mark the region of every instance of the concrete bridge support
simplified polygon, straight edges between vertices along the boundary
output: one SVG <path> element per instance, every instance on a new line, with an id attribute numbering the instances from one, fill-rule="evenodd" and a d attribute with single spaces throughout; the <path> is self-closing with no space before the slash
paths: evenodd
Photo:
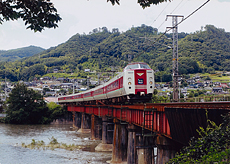
<path id="1" fill-rule="evenodd" d="M 170 160 L 170 159 L 175 157 L 175 154 L 178 150 L 178 145 L 176 145 L 176 143 L 169 139 L 163 136 L 158 136 L 156 140 L 157 150 L 157 164 L 164 164 Z"/>
<path id="2" fill-rule="evenodd" d="M 113 144 L 112 146 L 113 138 L 114 124 L 112 119 L 107 118 L 109 117 L 104 116 L 103 118 L 102 116 L 102 143 L 101 143 L 94 149 L 97 151 L 112 151 L 112 150 Z"/>
<path id="3" fill-rule="evenodd" d="M 136 148 L 137 152 L 137 162 L 135 163 L 142 164 L 155 164 L 154 155 L 154 143 L 155 145 L 153 138 L 154 140 L 153 136 L 143 136 L 141 133 L 139 136 L 138 134 L 136 140 L 137 144 Z"/>
<path id="4" fill-rule="evenodd" d="M 114 128 L 113 143 L 112 160 L 110 163 L 122 163 L 126 161 L 127 161 L 127 149 L 128 139 L 128 135 L 126 127 L 127 124 L 122 124 L 116 119 L 114 119 Z"/>
<path id="5" fill-rule="evenodd" d="M 81 122 L 82 116 L 80 112 L 73 112 L 73 127 L 76 128 L 80 129 L 81 127 Z"/>
<path id="6" fill-rule="evenodd" d="M 90 133 L 91 131 L 90 127 L 91 125 L 91 119 L 90 115 L 83 113 L 82 114 L 81 125 L 81 129 L 78 130 L 78 132 L 85 133 Z"/>
<path id="7" fill-rule="evenodd" d="M 131 126 L 129 123 L 128 128 L 128 141 L 127 156 L 127 164 L 135 164 L 136 158 L 136 137 L 135 126 L 131 124 Z"/>
<path id="8" fill-rule="evenodd" d="M 91 140 L 97 140 L 95 139 L 101 140 L 102 138 L 102 122 L 100 118 L 92 114 L 91 117 Z"/>

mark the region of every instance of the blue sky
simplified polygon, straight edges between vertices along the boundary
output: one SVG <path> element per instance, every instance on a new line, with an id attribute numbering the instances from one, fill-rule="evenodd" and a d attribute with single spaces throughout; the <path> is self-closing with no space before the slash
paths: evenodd
<path id="1" fill-rule="evenodd" d="M 208 0 L 174 0 L 171 2 L 166 2 L 143 9 L 137 4 L 137 0 L 120 0 L 120 5 L 113 6 L 105 0 L 51 0 L 54 4 L 63 19 L 59 24 L 59 28 L 55 29 L 47 29 L 40 33 L 36 33 L 26 28 L 22 20 L 5 22 L 0 27 L 0 50 L 6 50 L 19 48 L 33 45 L 48 49 L 48 48 L 56 46 L 68 40 L 69 38 L 77 33 L 82 34 L 87 34 L 95 28 L 106 27 L 110 30 L 113 28 L 118 28 L 121 32 L 140 25 L 143 24 L 157 28 L 162 32 L 166 31 L 166 27 L 171 27 L 172 22 L 170 17 L 166 22 L 165 19 L 167 14 L 173 14 L 187 16 Z M 206 5 L 178 26 L 178 32 L 185 32 L 189 33 L 199 31 L 203 25 L 211 24 L 219 28 L 225 29 L 225 31 L 230 32 L 230 0 L 211 0 Z"/>

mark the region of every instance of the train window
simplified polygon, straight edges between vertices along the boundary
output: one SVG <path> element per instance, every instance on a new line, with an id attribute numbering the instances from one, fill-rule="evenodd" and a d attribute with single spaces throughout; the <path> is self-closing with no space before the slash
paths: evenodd
<path id="1" fill-rule="evenodd" d="M 130 69 L 134 69 L 139 68 L 139 64 L 132 64 L 134 65 L 129 65 L 124 69 L 126 70 Z"/>
<path id="2" fill-rule="evenodd" d="M 147 64 L 141 63 L 139 64 L 131 64 L 127 66 L 126 66 L 125 70 L 134 69 L 142 68 L 147 69 L 151 69 Z"/>
<path id="3" fill-rule="evenodd" d="M 151 69 L 147 64 L 140 64 L 140 68 Z"/>

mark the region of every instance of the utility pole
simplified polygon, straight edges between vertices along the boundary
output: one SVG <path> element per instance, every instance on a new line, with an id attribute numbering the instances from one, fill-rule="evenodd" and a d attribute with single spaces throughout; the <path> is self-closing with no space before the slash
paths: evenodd
<path id="1" fill-rule="evenodd" d="M 7 95 L 6 90 L 6 84 L 7 86 L 6 81 L 6 73 L 5 75 L 5 89 L 4 87 L 5 91 L 5 102 L 6 100 Z"/>
<path id="2" fill-rule="evenodd" d="M 184 16 L 178 15 L 167 15 L 166 21 L 168 17 L 172 17 L 172 27 L 167 27 L 170 28 L 173 30 L 173 61 L 172 59 L 173 65 L 173 100 L 176 102 L 178 102 L 179 98 L 179 92 L 178 88 L 179 88 L 178 78 L 180 77 L 178 71 L 178 23 L 177 19 L 178 17 L 182 17 L 183 20 Z"/>

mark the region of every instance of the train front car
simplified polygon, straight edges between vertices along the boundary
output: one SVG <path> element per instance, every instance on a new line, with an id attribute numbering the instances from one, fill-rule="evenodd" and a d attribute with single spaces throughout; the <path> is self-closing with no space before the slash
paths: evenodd
<path id="1" fill-rule="evenodd" d="M 126 94 L 129 101 L 130 102 L 147 102 L 151 100 L 154 89 L 155 84 L 154 83 L 154 72 L 146 63 L 138 62 L 136 63 L 131 63 L 127 65 L 124 69 L 124 81 L 123 85 L 125 89 Z"/>

